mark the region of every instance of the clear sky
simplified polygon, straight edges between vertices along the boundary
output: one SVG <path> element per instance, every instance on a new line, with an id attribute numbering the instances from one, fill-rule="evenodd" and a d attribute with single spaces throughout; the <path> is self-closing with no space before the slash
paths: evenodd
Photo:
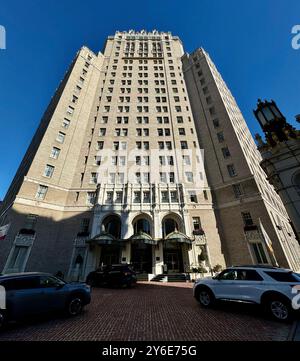
<path id="1" fill-rule="evenodd" d="M 149 30 L 170 31 L 182 39 L 186 52 L 190 52 L 201 46 L 209 53 L 235 97 L 253 134 L 257 132 L 259 128 L 252 114 L 258 98 L 274 99 L 288 119 L 295 125 L 294 116 L 300 112 L 300 50 L 294 50 L 291 45 L 292 36 L 291 31 L 293 26 L 300 23 L 300 0 L 192 0 L 188 1 L 178 0 L 122 0 L 105 1 L 97 0 L 1 0 L 0 9 L 0 25 L 5 26 L 7 38 L 7 50 L 0 50 L 0 125 L 1 129 L 0 154 L 0 199 L 3 198 L 50 99 L 77 51 L 84 44 L 96 52 L 102 49 L 106 37 L 118 30 Z"/>

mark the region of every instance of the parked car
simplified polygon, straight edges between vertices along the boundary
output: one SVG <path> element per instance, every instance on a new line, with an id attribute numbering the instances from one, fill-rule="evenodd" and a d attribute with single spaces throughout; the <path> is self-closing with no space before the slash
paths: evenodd
<path id="1" fill-rule="evenodd" d="M 127 264 L 115 264 L 103 266 L 92 272 L 88 274 L 86 281 L 90 286 L 117 286 L 121 287 L 125 286 L 130 287 L 137 282 L 136 274 L 131 267 Z"/>
<path id="2" fill-rule="evenodd" d="M 67 314 L 71 316 L 78 315 L 82 310 L 84 306 L 91 302 L 91 287 L 83 283 L 68 283 L 50 274 L 45 273 L 27 272 L 29 273 L 10 274 L 0 276 L 0 285 L 4 287 L 6 292 L 6 309 L 0 309 L 0 328 L 6 321 L 17 320 L 29 315 L 33 315 L 51 311 L 58 311 L 63 310 Z"/>
<path id="3" fill-rule="evenodd" d="M 259 304 L 275 319 L 281 321 L 285 321 L 289 320 L 294 312 L 292 305 L 292 300 L 295 295 L 292 291 L 293 287 L 300 284 L 300 279 L 299 275 L 289 270 L 281 268 L 268 266 L 237 266 L 226 269 L 216 276 L 197 280 L 194 285 L 193 292 L 194 296 L 200 303 L 204 307 L 208 307 L 214 304 L 215 300 L 225 300 Z"/>

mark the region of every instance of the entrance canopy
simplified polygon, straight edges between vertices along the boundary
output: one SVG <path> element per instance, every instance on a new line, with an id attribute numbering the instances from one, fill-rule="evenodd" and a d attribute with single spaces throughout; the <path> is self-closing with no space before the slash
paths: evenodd
<path id="1" fill-rule="evenodd" d="M 157 244 L 157 241 L 153 239 L 150 235 L 144 232 L 141 231 L 136 234 L 135 234 L 128 239 L 130 240 L 140 242 L 142 242 L 146 244 L 155 245 Z"/>
<path id="2" fill-rule="evenodd" d="M 169 233 L 164 239 L 165 241 L 170 242 L 179 243 L 183 243 L 192 244 L 193 240 L 184 234 L 178 231 L 176 231 Z"/>
<path id="3" fill-rule="evenodd" d="M 86 242 L 90 244 L 105 245 L 115 245 L 122 242 L 122 240 L 117 239 L 112 235 L 108 233 L 104 232 L 103 232 L 88 240 Z"/>

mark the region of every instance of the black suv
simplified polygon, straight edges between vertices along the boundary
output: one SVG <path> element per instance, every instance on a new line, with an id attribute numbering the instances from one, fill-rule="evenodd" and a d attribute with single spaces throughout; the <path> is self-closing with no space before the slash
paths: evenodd
<path id="1" fill-rule="evenodd" d="M 125 286 L 130 287 L 136 283 L 136 274 L 128 264 L 114 264 L 112 265 L 103 266 L 92 272 L 88 274 L 86 281 L 90 286 L 118 286 L 122 287 Z"/>

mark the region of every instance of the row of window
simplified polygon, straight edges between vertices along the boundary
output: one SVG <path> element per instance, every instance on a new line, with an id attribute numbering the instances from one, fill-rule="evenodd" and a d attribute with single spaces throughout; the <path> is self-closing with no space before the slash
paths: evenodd
<path id="1" fill-rule="evenodd" d="M 53 165 L 47 164 L 46 164 L 43 175 L 46 177 L 51 178 L 54 172 L 55 167 Z M 53 146 L 50 153 L 50 158 L 55 159 L 59 157 L 61 150 L 61 149 L 56 146 Z M 59 131 L 55 140 L 59 143 L 63 144 L 66 136 L 66 132 Z M 64 129 L 68 129 L 70 125 L 71 121 L 67 118 L 64 118 L 61 125 Z M 68 106 L 67 111 L 70 117 L 74 113 L 75 109 L 73 106 Z M 87 70 L 85 68 L 88 68 L 90 64 L 86 61 L 85 66 L 86 67 L 82 69 L 82 75 L 86 75 L 87 74 Z M 78 102 L 78 96 L 73 95 L 72 94 L 71 102 L 75 104 Z M 79 95 L 82 89 L 81 86 L 77 85 L 75 87 L 75 92 Z M 81 85 L 84 83 L 85 79 L 81 76 L 80 75 L 79 81 Z M 45 188 L 41 188 L 41 196 L 46 192 Z M 90 55 L 89 58 L 91 58 Z M 36 197 L 39 198 L 41 197 Z"/>
<path id="2" fill-rule="evenodd" d="M 131 101 L 131 100 L 130 96 L 120 96 L 118 100 L 119 103 L 130 103 Z M 137 98 L 137 102 L 140 103 L 148 103 L 149 101 L 149 97 L 146 96 L 142 97 L 138 96 Z M 155 101 L 158 103 L 166 103 L 167 101 L 167 97 L 155 97 Z M 110 96 L 106 96 L 106 102 L 110 102 L 112 101 L 112 97 Z M 179 96 L 174 96 L 174 102 L 180 102 L 180 100 Z M 185 97 L 184 100 L 187 100 Z M 122 89 L 124 89 L 123 87 Z M 129 87 L 128 89 L 130 89 Z M 145 89 L 147 89 L 146 87 Z"/>
<path id="3" fill-rule="evenodd" d="M 168 124 L 170 123 L 169 118 L 168 116 L 157 116 L 155 121 L 159 124 Z M 135 122 L 138 124 L 149 124 L 149 117 L 147 116 L 137 116 Z M 129 122 L 129 117 L 127 116 L 117 116 L 116 121 L 117 124 L 128 124 Z M 102 116 L 100 122 L 102 124 L 107 124 L 110 117 L 106 116 Z M 183 116 L 176 116 L 176 122 L 179 124 L 185 123 L 184 122 Z M 191 122 L 191 118 L 189 115 L 187 118 L 189 122 Z"/>
<path id="4" fill-rule="evenodd" d="M 159 164 L 162 166 L 168 165 L 173 166 L 174 164 L 174 157 L 171 155 L 166 156 L 160 155 L 158 159 L 159 159 Z M 112 156 L 111 159 L 111 165 L 115 165 L 124 166 L 126 165 L 126 156 Z M 137 156 L 136 155 L 135 160 L 136 165 L 150 165 L 150 157 L 148 156 Z M 182 155 L 182 159 L 183 165 L 191 165 L 191 159 L 189 155 Z M 102 157 L 100 156 L 95 156 L 94 159 L 94 164 L 97 165 L 101 165 Z M 117 143 L 114 148 L 114 150 L 118 150 L 119 148 L 119 144 Z"/>
<path id="5" fill-rule="evenodd" d="M 121 113 L 123 112 L 128 113 L 130 112 L 130 106 L 118 106 L 117 109 L 118 112 Z M 167 106 L 156 106 L 155 109 L 157 113 L 165 112 L 165 113 L 169 111 Z M 140 112 L 144 112 L 148 113 L 149 111 L 149 107 L 147 106 L 137 106 L 136 109 L 137 112 L 142 113 Z M 182 112 L 182 107 L 180 106 L 175 106 L 175 111 L 178 112 Z M 110 112 L 110 106 L 104 106 L 104 112 Z M 187 106 L 186 105 L 186 110 L 189 111 L 189 107 Z"/>
<path id="6" fill-rule="evenodd" d="M 137 79 L 137 84 L 143 86 L 149 86 L 149 81 L 146 79 Z M 155 79 L 154 80 L 154 85 L 157 86 L 164 86 L 166 85 L 166 81 L 162 79 L 159 80 Z M 126 86 L 131 86 L 132 84 L 132 80 L 130 79 L 121 79 L 121 85 Z M 109 83 L 110 85 L 114 85 L 115 83 L 115 79 L 109 79 Z M 177 80 L 173 79 L 171 79 L 171 85 L 177 85 Z M 184 84 L 184 82 L 182 79 L 179 83 Z"/>
<path id="7" fill-rule="evenodd" d="M 169 128 L 158 128 L 157 131 L 157 135 L 160 136 L 171 136 L 171 129 Z M 149 128 L 136 128 L 136 136 L 149 136 Z M 128 134 L 128 130 L 127 128 L 123 129 L 119 128 L 115 128 L 114 133 L 115 136 L 127 136 Z M 186 133 L 185 128 L 178 128 L 178 134 L 183 136 L 187 134 Z M 99 136 L 105 136 L 106 134 L 106 128 L 100 128 L 99 131 Z M 123 119 L 123 123 L 126 125 L 128 121 Z M 193 128 L 191 128 L 191 134 L 195 133 L 194 132 Z M 227 148 L 223 148 L 221 149 L 225 149 Z"/>
<path id="8" fill-rule="evenodd" d="M 164 149 L 168 150 L 172 150 L 173 149 L 171 141 L 160 141 L 156 144 L 158 144 L 158 149 L 160 150 L 164 150 Z M 136 149 L 140 149 L 149 150 L 149 142 L 145 142 L 137 141 L 136 144 Z M 127 136 L 128 134 L 128 130 L 127 128 L 125 129 L 120 129 L 117 134 L 119 136 Z M 97 141 L 96 148 L 97 150 L 101 150 L 104 149 L 104 141 Z M 189 149 L 187 141 L 180 141 L 180 148 L 183 149 Z M 119 143 L 114 141 L 113 146 L 113 150 L 119 150 Z M 122 150 L 126 150 L 127 145 L 124 141 L 122 145 Z M 195 149 L 197 146 L 197 142 L 193 140 L 193 145 Z"/>
<path id="9" fill-rule="evenodd" d="M 202 70 L 198 70 L 198 75 L 200 78 L 200 84 L 201 84 L 204 95 L 208 95 L 205 99 L 207 104 L 210 105 L 212 102 L 212 98 L 209 94 L 209 90 L 207 86 L 205 86 L 206 81 L 205 80 Z M 215 117 L 216 115 L 216 111 L 214 106 L 213 106 L 209 108 L 209 112 L 212 118 L 212 121 L 215 129 L 220 127 L 219 119 Z M 229 164 L 226 166 L 227 170 L 230 177 L 235 177 L 237 174 L 235 169 L 234 164 Z M 231 157 L 231 154 L 228 147 L 224 145 L 221 149 L 222 154 L 224 159 L 227 159 Z M 219 143 L 223 143 L 225 140 L 223 131 L 220 131 L 216 133 L 216 135 Z M 200 63 L 196 63 L 196 68 L 200 68 Z"/>

